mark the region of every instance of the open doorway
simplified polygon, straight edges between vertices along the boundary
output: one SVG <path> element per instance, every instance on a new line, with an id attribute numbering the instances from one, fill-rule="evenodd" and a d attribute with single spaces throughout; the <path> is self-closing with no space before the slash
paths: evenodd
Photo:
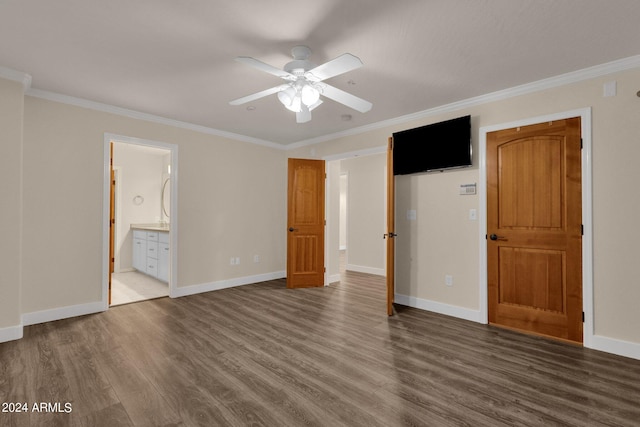
<path id="1" fill-rule="evenodd" d="M 105 307 L 124 304 L 171 295 L 175 282 L 176 257 L 173 250 L 176 239 L 177 161 L 177 146 L 125 137 L 105 135 L 105 154 L 109 167 L 105 174 L 109 178 L 105 185 L 109 190 L 107 230 L 107 268 L 103 295 Z"/>
<path id="2" fill-rule="evenodd" d="M 335 158 L 326 159 L 328 183 L 327 200 L 327 261 L 328 283 L 333 283 L 341 280 L 345 273 L 362 273 L 385 277 L 386 248 L 383 236 L 386 230 L 386 147 L 378 149 L 345 154 Z"/>

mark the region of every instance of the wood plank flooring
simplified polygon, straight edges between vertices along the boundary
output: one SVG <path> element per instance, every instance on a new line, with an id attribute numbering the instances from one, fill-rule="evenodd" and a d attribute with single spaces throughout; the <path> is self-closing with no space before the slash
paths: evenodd
<path id="1" fill-rule="evenodd" d="M 430 426 L 640 426 L 640 361 L 634 360 L 400 306 L 393 317 L 386 317 L 384 279 L 361 273 L 345 273 L 341 282 L 325 288 L 287 290 L 283 279 L 176 299 L 164 298 L 111 308 L 103 313 L 26 327 L 24 339 L 0 344 L 0 402 L 27 402 L 28 413 L 0 413 L 0 426 Z M 71 412 L 33 412 L 31 406 L 39 402 L 71 404 Z"/>

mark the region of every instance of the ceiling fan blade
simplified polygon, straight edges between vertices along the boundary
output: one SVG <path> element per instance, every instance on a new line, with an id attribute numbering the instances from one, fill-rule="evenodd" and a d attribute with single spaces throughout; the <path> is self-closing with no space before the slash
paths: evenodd
<path id="1" fill-rule="evenodd" d="M 305 73 L 305 77 L 309 80 L 317 82 L 339 75 L 358 68 L 363 65 L 362 61 L 357 57 L 348 53 L 346 53 L 338 57 L 314 68 Z"/>
<path id="2" fill-rule="evenodd" d="M 231 105 L 239 105 L 256 100 L 261 98 L 278 92 L 282 89 L 282 84 L 278 86 L 274 87 L 243 97 L 233 100 L 228 103 Z"/>
<path id="3" fill-rule="evenodd" d="M 372 107 L 372 103 L 341 90 L 325 83 L 322 83 L 322 95 L 335 101 L 345 105 L 353 109 L 362 113 L 369 111 Z"/>
<path id="4" fill-rule="evenodd" d="M 296 78 L 294 75 L 288 72 L 270 65 L 251 57 L 236 57 L 235 61 L 243 63 L 257 69 L 268 73 L 286 80 L 295 80 Z"/>

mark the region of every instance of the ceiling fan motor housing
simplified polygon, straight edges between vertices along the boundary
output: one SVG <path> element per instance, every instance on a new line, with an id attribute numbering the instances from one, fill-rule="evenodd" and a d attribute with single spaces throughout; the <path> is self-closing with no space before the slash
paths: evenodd
<path id="1" fill-rule="evenodd" d="M 288 72 L 297 76 L 301 76 L 305 72 L 312 69 L 317 66 L 306 58 L 310 57 L 311 51 L 308 47 L 304 46 L 296 46 L 291 50 L 291 54 L 294 60 L 287 63 L 284 67 L 284 71 Z"/>

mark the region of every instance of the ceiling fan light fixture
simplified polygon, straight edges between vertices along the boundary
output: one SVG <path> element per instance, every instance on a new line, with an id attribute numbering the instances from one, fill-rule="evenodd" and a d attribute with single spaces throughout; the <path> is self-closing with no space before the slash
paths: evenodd
<path id="1" fill-rule="evenodd" d="M 291 84 L 286 87 L 277 94 L 280 101 L 288 110 L 295 112 L 301 112 L 304 104 L 307 108 L 317 105 L 320 97 L 320 91 L 312 85 L 306 82 L 299 82 L 295 85 Z"/>
<path id="2" fill-rule="evenodd" d="M 301 112 L 301 100 L 296 88 L 290 85 L 285 89 L 279 91 L 277 95 L 280 102 L 288 109 L 294 112 Z"/>
<path id="3" fill-rule="evenodd" d="M 320 93 L 317 88 L 316 88 L 310 84 L 305 84 L 301 90 L 301 95 L 302 103 L 308 107 L 312 105 L 316 104 L 320 97 Z"/>

